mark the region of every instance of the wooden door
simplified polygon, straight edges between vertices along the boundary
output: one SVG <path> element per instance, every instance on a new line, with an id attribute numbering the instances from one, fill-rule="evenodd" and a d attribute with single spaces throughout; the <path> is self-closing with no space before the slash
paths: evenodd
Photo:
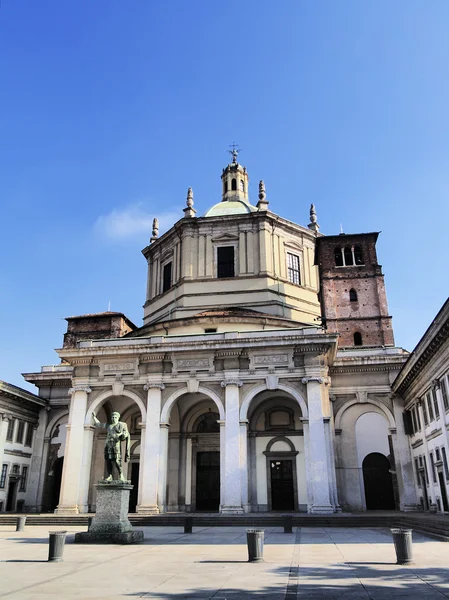
<path id="1" fill-rule="evenodd" d="M 295 509 L 294 504 L 293 471 L 293 461 L 290 459 L 282 459 L 280 460 L 270 460 L 271 492 L 272 510 L 275 511 L 279 510 L 286 511 L 290 511 Z"/>
<path id="2" fill-rule="evenodd" d="M 220 498 L 220 452 L 215 451 L 209 452 L 198 452 L 196 456 L 197 461 L 196 470 L 196 510 L 206 512 L 214 512 L 219 510 Z"/>

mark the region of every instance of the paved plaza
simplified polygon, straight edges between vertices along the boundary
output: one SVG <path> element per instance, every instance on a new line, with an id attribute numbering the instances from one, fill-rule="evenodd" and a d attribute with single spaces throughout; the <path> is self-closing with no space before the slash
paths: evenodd
<path id="1" fill-rule="evenodd" d="M 397 566 L 390 531 L 386 529 L 322 528 L 297 527 L 291 534 L 284 534 L 282 528 L 265 527 L 264 563 L 247 563 L 246 533 L 244 527 L 195 528 L 193 534 L 184 534 L 180 527 L 143 527 L 146 543 L 132 546 L 74 544 L 74 533 L 86 529 L 81 527 L 67 527 L 68 534 L 63 563 L 48 563 L 48 527 L 27 527 L 24 532 L 16 532 L 13 526 L 0 526 L 0 598 L 19 600 L 83 599 L 87 600 L 112 599 L 130 600 L 140 598 L 163 600 L 200 599 L 228 600 L 269 598 L 275 600 L 314 599 L 339 599 L 343 600 L 407 598 L 425 600 L 449 598 L 449 544 L 414 533 L 414 565 Z"/>

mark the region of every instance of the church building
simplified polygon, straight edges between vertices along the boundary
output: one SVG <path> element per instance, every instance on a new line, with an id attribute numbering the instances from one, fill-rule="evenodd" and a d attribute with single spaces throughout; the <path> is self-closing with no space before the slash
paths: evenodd
<path id="1" fill-rule="evenodd" d="M 106 431 L 94 428 L 93 413 L 105 423 L 117 410 L 131 433 L 130 461 L 124 464 L 125 475 L 133 484 L 129 510 L 144 514 L 199 511 L 227 514 L 274 511 L 324 514 L 371 509 L 417 510 L 417 500 L 409 442 L 404 430 L 402 399 L 392 393 L 391 386 L 409 354 L 395 345 L 382 270 L 376 255 L 377 232 L 333 235 L 321 235 L 313 204 L 308 225 L 299 225 L 271 211 L 264 183 L 260 180 L 257 202 L 250 202 L 248 173 L 235 152 L 221 175 L 221 199 L 201 217 L 195 212 L 192 188 L 188 190 L 184 215 L 161 236 L 156 218 L 148 246 L 141 251 L 147 263 L 147 283 L 142 327 L 135 326 L 123 313 L 109 312 L 69 317 L 58 366 L 44 366 L 40 373 L 25 373 L 25 379 L 37 386 L 49 409 L 42 412 L 36 432 L 41 458 L 28 477 L 26 511 L 78 514 L 96 510 L 95 483 L 104 477 L 103 449 Z"/>

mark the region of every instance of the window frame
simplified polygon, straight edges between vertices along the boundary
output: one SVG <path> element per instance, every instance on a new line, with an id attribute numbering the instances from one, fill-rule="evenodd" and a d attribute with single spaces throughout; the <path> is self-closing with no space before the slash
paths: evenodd
<path id="1" fill-rule="evenodd" d="M 299 253 L 295 253 L 288 250 L 286 250 L 286 264 L 287 278 L 288 282 L 294 285 L 300 286 L 302 285 L 301 278 L 302 267 L 301 260 L 301 256 Z M 297 269 L 289 264 L 289 257 L 297 260 Z M 298 274 L 298 283 L 290 278 L 290 272 Z"/>
<path id="2" fill-rule="evenodd" d="M 173 259 L 171 256 L 170 259 L 166 260 L 165 262 L 161 264 L 161 294 L 162 294 L 170 290 L 173 286 Z M 170 283 L 169 287 L 165 288 L 165 269 L 170 265 L 171 265 L 170 272 Z"/>
<path id="3" fill-rule="evenodd" d="M 23 442 L 25 430 L 25 426 L 26 422 L 24 420 L 20 419 L 18 421 L 18 425 L 16 429 L 15 439 L 15 443 L 18 444 L 23 445 Z"/>
<path id="4" fill-rule="evenodd" d="M 31 448 L 33 444 L 34 432 L 34 426 L 31 422 L 27 422 L 27 427 L 26 432 L 24 438 L 24 446 L 29 447 Z"/>
<path id="5" fill-rule="evenodd" d="M 26 490 L 27 485 L 28 469 L 28 465 L 23 465 L 22 468 L 21 476 L 21 480 L 18 492 L 25 492 Z"/>
<path id="6" fill-rule="evenodd" d="M 8 472 L 8 467 L 10 466 L 6 463 L 3 463 L 0 475 L 0 489 L 5 489 L 6 485 L 6 481 Z"/>
<path id="7" fill-rule="evenodd" d="M 16 419 L 15 418 L 11 418 L 8 422 L 8 426 L 6 436 L 6 441 L 13 442 L 15 430 L 15 423 Z"/>
<path id="8" fill-rule="evenodd" d="M 222 243 L 217 243 L 214 248 L 215 266 L 215 275 L 216 279 L 232 279 L 238 276 L 237 266 L 238 262 L 238 248 L 237 243 L 231 242 L 224 242 Z M 233 273 L 235 273 L 231 276 L 219 276 L 219 248 L 233 248 Z"/>

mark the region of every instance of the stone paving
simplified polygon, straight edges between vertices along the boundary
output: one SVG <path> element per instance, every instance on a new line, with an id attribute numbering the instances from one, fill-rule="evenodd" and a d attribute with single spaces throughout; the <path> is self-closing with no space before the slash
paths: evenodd
<path id="1" fill-rule="evenodd" d="M 145 544 L 126 546 L 99 546 L 74 544 L 74 533 L 86 529 L 81 527 L 67 527 L 68 534 L 63 563 L 48 563 L 48 529 L 44 527 L 26 527 L 25 532 L 16 532 L 13 526 L 0 526 L 0 597 L 14 600 L 99 599 L 129 600 L 140 598 L 159 600 L 202 599 L 227 600 L 253 599 L 292 600 L 298 599 L 317 600 L 331 599 L 352 600 L 364 599 L 383 600 L 402 598 L 426 600 L 449 598 L 449 544 L 414 533 L 414 565 L 397 566 L 390 531 L 386 529 L 350 528 L 294 528 L 293 534 L 284 534 L 281 528 L 265 527 L 264 563 L 248 563 L 245 527 L 194 528 L 193 534 L 185 534 L 179 527 L 144 527 Z"/>

